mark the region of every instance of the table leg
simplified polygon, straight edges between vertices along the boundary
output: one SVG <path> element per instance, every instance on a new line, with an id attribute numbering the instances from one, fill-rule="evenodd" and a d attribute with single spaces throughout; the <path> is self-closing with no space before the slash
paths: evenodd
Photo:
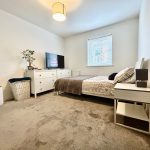
<path id="1" fill-rule="evenodd" d="M 116 111 L 117 105 L 117 101 L 118 100 L 114 99 L 114 123 L 116 123 Z"/>
<path id="2" fill-rule="evenodd" d="M 35 100 L 37 97 L 37 93 L 34 94 Z"/>

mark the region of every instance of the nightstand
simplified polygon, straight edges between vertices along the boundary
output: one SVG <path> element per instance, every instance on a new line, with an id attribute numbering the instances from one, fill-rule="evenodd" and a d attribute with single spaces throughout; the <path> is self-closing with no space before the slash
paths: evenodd
<path id="1" fill-rule="evenodd" d="M 114 98 L 115 96 L 114 105 L 114 120 L 115 124 L 119 125 L 132 129 L 146 133 L 150 134 L 150 106 L 149 108 L 150 100 L 150 88 L 140 88 L 135 86 L 137 85 L 133 84 L 128 84 L 118 83 L 114 88 Z"/>

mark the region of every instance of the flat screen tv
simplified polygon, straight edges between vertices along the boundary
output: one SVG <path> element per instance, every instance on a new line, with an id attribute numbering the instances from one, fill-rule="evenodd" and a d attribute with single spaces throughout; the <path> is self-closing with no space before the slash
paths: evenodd
<path id="1" fill-rule="evenodd" d="M 64 64 L 64 56 L 60 55 L 56 55 L 58 56 L 58 68 L 64 68 L 65 67 Z"/>
<path id="2" fill-rule="evenodd" d="M 46 67 L 47 69 L 58 68 L 64 68 L 64 56 L 50 53 L 46 53 Z"/>

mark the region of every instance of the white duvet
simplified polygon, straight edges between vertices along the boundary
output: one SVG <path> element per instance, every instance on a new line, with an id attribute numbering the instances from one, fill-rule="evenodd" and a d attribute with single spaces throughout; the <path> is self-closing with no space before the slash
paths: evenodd
<path id="1" fill-rule="evenodd" d="M 83 81 L 82 87 L 82 91 L 83 95 L 85 93 L 91 95 L 97 95 L 105 97 L 113 97 L 113 89 L 114 87 L 113 80 L 108 80 L 108 77 L 106 76 L 95 76 L 97 77 L 90 78 Z"/>

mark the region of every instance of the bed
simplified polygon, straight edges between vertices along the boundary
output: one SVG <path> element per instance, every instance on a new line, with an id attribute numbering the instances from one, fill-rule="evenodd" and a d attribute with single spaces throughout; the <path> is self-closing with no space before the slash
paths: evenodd
<path id="1" fill-rule="evenodd" d="M 85 75 L 73 77 L 65 78 L 63 78 L 56 80 L 55 85 L 55 90 L 58 94 L 63 92 L 68 93 L 70 93 L 80 95 L 82 94 L 95 96 L 108 98 L 113 99 L 114 99 L 114 86 L 118 83 L 130 83 L 135 84 L 136 79 L 135 76 L 135 69 L 138 69 L 147 68 L 149 60 L 144 62 L 144 58 L 143 58 L 136 62 L 136 63 L 135 67 L 128 67 L 124 69 L 117 73 L 113 73 L 110 75 L 109 76 L 113 75 L 113 78 L 112 80 L 108 80 L 108 76 L 85 76 Z M 144 64 L 145 66 L 142 65 Z M 115 77 L 114 75 L 115 74 Z"/>
<path id="2" fill-rule="evenodd" d="M 113 80 L 108 80 L 108 77 L 106 76 L 85 76 L 81 75 L 83 76 L 78 76 L 74 77 L 64 78 L 58 79 L 55 83 L 55 90 L 58 94 L 61 93 L 65 92 L 66 93 L 70 93 L 78 95 L 84 94 L 86 95 L 90 95 L 102 97 L 111 98 L 113 99 L 113 89 L 114 87 Z"/>

